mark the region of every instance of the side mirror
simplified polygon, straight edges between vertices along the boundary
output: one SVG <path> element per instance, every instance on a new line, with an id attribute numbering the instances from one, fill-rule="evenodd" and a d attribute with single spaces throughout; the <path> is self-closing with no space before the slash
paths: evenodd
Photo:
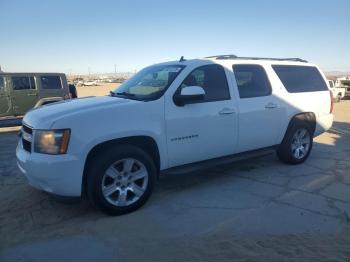
<path id="1" fill-rule="evenodd" d="M 180 94 L 176 94 L 174 97 L 174 103 L 179 106 L 184 106 L 184 105 L 189 103 L 203 100 L 205 96 L 205 92 L 203 88 L 199 86 L 188 86 L 181 89 Z"/>

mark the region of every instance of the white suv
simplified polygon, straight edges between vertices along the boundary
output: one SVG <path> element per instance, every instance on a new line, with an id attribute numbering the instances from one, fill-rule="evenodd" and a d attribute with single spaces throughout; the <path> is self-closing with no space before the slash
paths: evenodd
<path id="1" fill-rule="evenodd" d="M 332 106 L 332 97 L 325 78 L 317 66 L 300 59 L 241 58 L 230 54 L 202 59 L 174 61 L 151 66 L 142 70 L 109 95 L 102 97 L 90 97 L 60 102 L 30 111 L 23 119 L 22 136 L 16 151 L 19 168 L 34 187 L 57 195 L 70 196 L 80 196 L 86 193 L 93 204 L 109 214 L 118 215 L 135 210 L 144 204 L 151 194 L 156 179 L 159 173 L 182 170 L 231 159 L 253 151 L 275 148 L 278 156 L 284 163 L 297 164 L 304 162 L 310 153 L 314 137 L 329 129 L 333 123 Z"/>

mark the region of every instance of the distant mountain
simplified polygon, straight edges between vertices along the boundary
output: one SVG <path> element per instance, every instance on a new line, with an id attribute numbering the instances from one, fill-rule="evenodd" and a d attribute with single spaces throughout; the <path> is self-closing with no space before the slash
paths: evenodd
<path id="1" fill-rule="evenodd" d="M 328 78 L 328 76 L 333 77 L 348 76 L 350 76 L 350 72 L 342 71 L 325 71 L 324 73 Z"/>

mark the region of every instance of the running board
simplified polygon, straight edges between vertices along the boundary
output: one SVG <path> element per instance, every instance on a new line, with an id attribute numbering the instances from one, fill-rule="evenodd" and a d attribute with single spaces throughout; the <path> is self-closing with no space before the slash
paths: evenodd
<path id="1" fill-rule="evenodd" d="M 229 164 L 235 162 L 252 158 L 256 158 L 268 155 L 274 154 L 276 150 L 277 146 L 273 146 L 255 150 L 249 151 L 227 156 L 207 160 L 179 166 L 159 171 L 162 175 L 171 174 L 186 173 L 190 173 L 202 169 L 206 169 L 221 165 Z"/>

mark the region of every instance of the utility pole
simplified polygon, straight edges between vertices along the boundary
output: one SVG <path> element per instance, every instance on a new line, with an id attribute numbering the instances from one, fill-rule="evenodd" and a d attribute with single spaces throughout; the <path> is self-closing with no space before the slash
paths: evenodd
<path id="1" fill-rule="evenodd" d="M 116 76 L 117 70 L 117 66 L 118 65 L 114 64 L 114 72 Z"/>

